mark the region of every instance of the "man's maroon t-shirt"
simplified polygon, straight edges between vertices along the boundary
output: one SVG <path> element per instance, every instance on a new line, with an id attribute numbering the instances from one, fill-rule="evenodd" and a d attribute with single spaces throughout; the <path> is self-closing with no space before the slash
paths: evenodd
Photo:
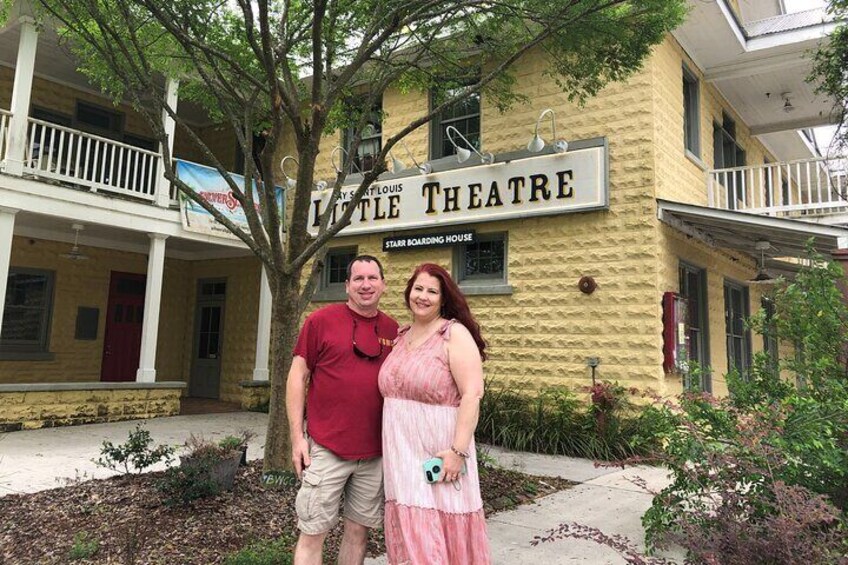
<path id="1" fill-rule="evenodd" d="M 308 316 L 300 333 L 293 353 L 304 358 L 311 373 L 306 406 L 308 434 L 319 444 L 345 460 L 379 457 L 382 452 L 381 428 L 383 400 L 378 388 L 378 373 L 383 361 L 390 351 L 398 330 L 397 322 L 381 312 L 370 318 L 359 315 L 344 304 L 334 304 L 317 310 Z M 356 343 L 360 351 L 374 359 L 354 354 L 354 326 Z"/>

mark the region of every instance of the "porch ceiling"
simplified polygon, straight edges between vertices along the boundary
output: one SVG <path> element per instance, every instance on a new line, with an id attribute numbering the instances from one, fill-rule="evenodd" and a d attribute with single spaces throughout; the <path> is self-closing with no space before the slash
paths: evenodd
<path id="1" fill-rule="evenodd" d="M 35 75 L 46 80 L 52 81 L 99 96 L 103 96 L 98 87 L 92 85 L 84 75 L 77 71 L 78 63 L 72 54 L 67 40 L 60 39 L 56 31 L 48 27 L 40 30 L 36 54 Z M 20 24 L 11 17 L 5 27 L 0 28 L 0 65 L 15 69 L 20 35 Z M 198 105 L 183 101 L 178 104 L 178 114 L 190 123 L 197 125 L 207 125 L 212 124 L 205 113 Z M 164 79 L 160 78 L 159 83 L 164 85 Z"/>
<path id="2" fill-rule="evenodd" d="M 827 20 L 824 10 L 804 12 L 801 19 L 798 14 L 779 16 L 768 20 L 777 31 L 754 34 L 760 22 L 747 22 L 745 26 L 739 23 L 731 13 L 724 0 L 709 2 L 689 0 L 691 10 L 686 22 L 672 33 L 704 73 L 705 82 L 714 84 L 755 135 L 820 126 L 834 122 L 833 100 L 815 93 L 815 86 L 805 81 L 812 67 L 810 55 L 832 31 L 836 24 Z M 787 93 L 792 109 L 785 112 L 783 93 Z M 784 19 L 787 25 L 781 26 L 773 23 Z M 787 157 L 778 155 L 781 160 Z"/>
<path id="3" fill-rule="evenodd" d="M 79 236 L 79 245 L 145 254 L 149 252 L 149 238 L 144 231 L 132 231 L 112 226 L 89 223 L 82 223 L 84 227 Z M 42 239 L 67 243 L 69 250 L 74 241 L 73 220 L 22 211 L 16 214 L 14 235 L 26 238 Z M 166 242 L 166 257 L 184 260 L 202 260 L 250 256 L 251 252 L 243 247 L 224 247 L 208 242 L 170 236 Z"/>
<path id="4" fill-rule="evenodd" d="M 712 246 L 742 251 L 758 258 L 761 252 L 754 247 L 757 241 L 768 241 L 773 247 L 764 254 L 768 257 L 801 257 L 805 255 L 806 242 L 811 237 L 815 237 L 815 247 L 820 253 L 828 255 L 840 248 L 840 238 L 844 247 L 848 246 L 848 229 L 791 219 L 769 217 L 733 211 L 721 210 L 663 200 L 658 200 L 658 218 L 672 227 L 704 241 Z"/>

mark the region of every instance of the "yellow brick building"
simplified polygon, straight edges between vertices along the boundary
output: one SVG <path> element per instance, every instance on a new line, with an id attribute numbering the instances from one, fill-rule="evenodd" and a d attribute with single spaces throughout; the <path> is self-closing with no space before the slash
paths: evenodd
<path id="1" fill-rule="evenodd" d="M 711 390 L 721 395 L 729 362 L 744 369 L 753 353 L 767 346 L 738 325 L 761 305 L 766 285 L 751 282 L 761 270 L 792 275 L 792 261 L 811 235 L 824 253 L 846 246 L 841 187 L 806 131 L 825 122 L 829 107 L 804 81 L 809 64 L 803 55 L 834 26 L 810 15 L 780 14 L 775 7 L 719 2 L 693 2 L 689 20 L 657 47 L 641 69 L 625 82 L 611 85 L 581 107 L 574 106 L 544 73 L 543 54 L 533 51 L 514 65 L 517 89 L 531 101 L 502 114 L 484 97 L 412 133 L 393 157 L 429 166 L 427 175 L 412 167 L 380 177 L 387 194 L 369 196 L 368 220 L 356 222 L 332 242 L 327 270 L 312 306 L 343 299 L 341 268 L 353 253 L 374 254 L 384 262 L 389 286 L 382 305 L 391 315 L 406 320 L 401 294 L 409 273 L 419 262 L 434 261 L 450 269 L 465 291 L 492 348 L 486 376 L 533 388 L 554 384 L 583 385 L 590 381 L 589 359 L 598 359 L 597 376 L 668 395 L 686 386 L 686 356 L 712 368 Z M 5 302 L 0 319 L 0 429 L 174 414 L 180 396 L 210 397 L 232 402 L 262 403 L 261 387 L 268 375 L 268 296 L 259 262 L 234 238 L 186 230 L 172 193 L 157 168 L 157 148 L 149 145 L 150 132 L 129 106 L 114 107 L 57 57 L 55 48 L 26 17 L 11 19 L 0 39 L 0 140 L 0 267 Z M 429 93 L 404 93 L 390 88 L 381 99 L 385 122 L 375 121 L 371 149 L 429 107 Z M 222 162 L 238 170 L 234 139 L 188 104 L 178 107 L 198 128 Z M 149 164 L 132 174 L 119 166 L 109 175 L 89 171 L 112 166 L 103 158 L 86 163 L 64 149 L 73 140 L 75 149 L 91 143 L 106 155 Z M 471 242 L 383 251 L 388 239 L 409 244 L 455 232 L 473 233 Z M 471 140 L 476 154 L 459 164 L 444 129 L 450 124 Z M 325 138 L 317 178 L 335 177 L 329 155 L 346 140 L 341 132 Z M 673 292 L 690 314 L 664 318 L 663 299 Z M 203 160 L 179 134 L 174 136 L 174 154 L 190 162 Z M 544 189 L 529 177 L 538 169 L 548 176 L 551 207 L 541 211 Z M 523 199 L 513 205 L 509 179 L 523 174 Z M 554 152 L 550 115 L 569 150 Z M 538 153 L 527 150 L 535 128 L 548 143 Z M 490 186 L 499 179 L 503 206 L 495 206 Z M 675 365 L 663 354 L 671 348 L 679 354 Z M 400 185 L 404 195 L 391 200 L 391 189 Z M 493 164 L 483 163 L 479 153 L 492 153 Z"/>

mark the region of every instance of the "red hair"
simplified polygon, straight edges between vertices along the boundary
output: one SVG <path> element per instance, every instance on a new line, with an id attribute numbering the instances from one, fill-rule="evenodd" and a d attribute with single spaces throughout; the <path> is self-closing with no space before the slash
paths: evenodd
<path id="1" fill-rule="evenodd" d="M 481 334 L 480 326 L 471 312 L 464 295 L 458 286 L 444 268 L 436 264 L 430 263 L 424 263 L 416 267 L 407 284 L 404 293 L 405 305 L 409 308 L 410 294 L 415 281 L 420 274 L 425 273 L 439 280 L 442 300 L 441 315 L 447 319 L 455 319 L 459 322 L 469 331 L 477 346 L 482 360 L 486 360 L 487 356 L 485 352 L 487 345 Z"/>

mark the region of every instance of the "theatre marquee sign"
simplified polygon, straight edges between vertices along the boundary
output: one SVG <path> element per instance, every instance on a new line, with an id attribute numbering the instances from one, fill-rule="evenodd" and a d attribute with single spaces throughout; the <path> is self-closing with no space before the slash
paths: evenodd
<path id="1" fill-rule="evenodd" d="M 342 230 L 342 235 L 392 231 L 484 222 L 608 208 L 608 185 L 605 146 L 599 146 L 530 158 L 377 182 L 370 187 L 351 218 L 351 224 Z M 325 211 L 331 190 L 313 191 L 310 215 L 310 233 L 317 234 L 320 214 Z M 333 211 L 334 219 L 346 209 L 355 186 L 344 187 Z"/>

